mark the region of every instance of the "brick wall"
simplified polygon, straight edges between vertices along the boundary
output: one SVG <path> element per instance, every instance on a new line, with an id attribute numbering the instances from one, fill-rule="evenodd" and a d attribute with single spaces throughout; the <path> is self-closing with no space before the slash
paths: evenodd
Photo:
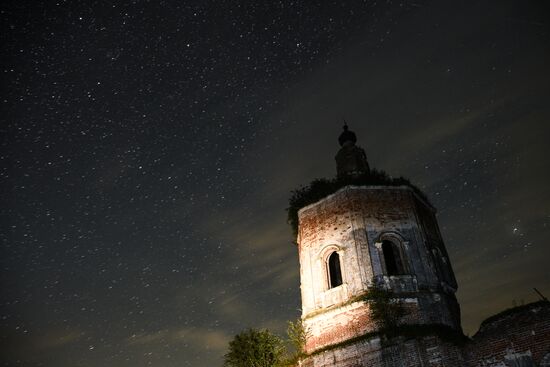
<path id="1" fill-rule="evenodd" d="M 318 314 L 304 320 L 304 325 L 308 331 L 309 335 L 306 345 L 306 352 L 310 353 L 332 344 L 340 343 L 376 330 L 376 326 L 370 318 L 369 306 L 363 302 L 354 302 L 354 303 Z"/>
<path id="2" fill-rule="evenodd" d="M 353 187 L 349 186 L 299 211 L 298 247 L 299 251 L 302 300 L 302 317 L 309 334 L 305 351 L 311 355 L 299 364 L 306 367 L 356 367 L 363 366 L 408 367 L 479 366 L 520 367 L 539 366 L 550 367 L 550 307 L 548 302 L 531 305 L 498 315 L 486 321 L 470 343 L 463 347 L 445 341 L 434 335 L 407 339 L 401 336 L 388 342 L 372 335 L 378 328 L 370 318 L 368 305 L 358 299 L 374 283 L 392 290 L 409 311 L 400 322 L 406 324 L 443 324 L 460 331 L 460 309 L 454 293 L 457 287 L 451 265 L 435 217 L 435 210 L 408 187 Z M 380 246 L 385 235 L 396 236 L 400 241 L 407 264 L 408 274 L 387 276 Z M 341 264 L 343 284 L 332 289 L 328 285 L 326 255 L 334 251 L 338 252 Z"/>
<path id="3" fill-rule="evenodd" d="M 302 361 L 301 367 L 421 367 L 466 366 L 460 347 L 442 340 L 436 336 L 425 336 L 427 337 L 407 339 L 402 337 L 395 338 L 390 341 L 382 340 L 378 337 L 358 341 L 354 343 L 315 354 Z"/>
<path id="4" fill-rule="evenodd" d="M 506 311 L 487 320 L 481 325 L 480 330 L 472 337 L 472 342 L 466 350 L 470 366 L 530 366 L 526 362 L 530 359 L 539 366 L 546 355 L 550 355 L 550 302 L 537 302 Z"/>

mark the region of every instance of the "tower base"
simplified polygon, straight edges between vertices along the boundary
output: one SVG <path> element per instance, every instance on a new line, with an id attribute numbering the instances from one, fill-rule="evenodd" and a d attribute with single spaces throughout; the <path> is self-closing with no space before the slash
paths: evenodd
<path id="1" fill-rule="evenodd" d="M 466 366 L 460 345 L 441 339 L 437 334 L 414 338 L 397 337 L 387 340 L 378 336 L 340 345 L 333 348 L 320 351 L 302 360 L 299 366 L 304 367 L 420 367 Z"/>

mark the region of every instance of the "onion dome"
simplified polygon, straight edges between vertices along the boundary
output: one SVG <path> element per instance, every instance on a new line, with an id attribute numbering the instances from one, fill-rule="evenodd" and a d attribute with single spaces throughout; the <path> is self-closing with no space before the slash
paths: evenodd
<path id="1" fill-rule="evenodd" d="M 350 131 L 348 127 L 346 122 L 343 127 L 343 131 L 340 135 L 338 139 L 340 146 L 342 146 L 347 142 L 351 142 L 352 144 L 356 144 L 357 138 L 354 132 Z"/>

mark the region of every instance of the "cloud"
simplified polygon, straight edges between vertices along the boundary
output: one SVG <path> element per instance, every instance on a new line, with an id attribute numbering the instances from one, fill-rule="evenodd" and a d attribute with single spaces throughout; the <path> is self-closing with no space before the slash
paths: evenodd
<path id="1" fill-rule="evenodd" d="M 220 354 L 226 350 L 228 344 L 233 336 L 221 330 L 214 330 L 205 328 L 193 327 L 187 328 L 179 328 L 158 330 L 154 332 L 134 334 L 126 339 L 126 344 L 130 346 L 144 346 L 151 347 L 160 344 L 179 344 L 186 347 L 191 348 L 207 349 Z"/>
<path id="2" fill-rule="evenodd" d="M 86 335 L 83 331 L 66 329 L 52 329 L 46 330 L 42 333 L 32 332 L 24 334 L 20 333 L 16 333 L 11 330 L 3 330 L 1 334 L 5 336 L 0 339 L 0 348 L 2 351 L 4 359 L 9 360 L 18 361 L 35 365 L 42 365 L 41 362 L 50 356 L 78 345 Z"/>
<path id="3" fill-rule="evenodd" d="M 134 334 L 127 339 L 126 342 L 129 345 L 149 345 L 153 344 L 169 342 L 173 339 L 173 330 L 164 329 L 166 330 L 161 330 L 149 333 L 142 333 Z"/>
<path id="4" fill-rule="evenodd" d="M 49 332 L 37 341 L 37 345 L 42 348 L 55 348 L 63 346 L 79 341 L 85 334 L 80 331 L 52 331 Z"/>

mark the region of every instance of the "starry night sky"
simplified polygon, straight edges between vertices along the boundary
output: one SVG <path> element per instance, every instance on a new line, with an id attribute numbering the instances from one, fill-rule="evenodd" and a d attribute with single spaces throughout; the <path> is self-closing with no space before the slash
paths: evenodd
<path id="1" fill-rule="evenodd" d="M 457 277 L 465 333 L 473 334 L 482 319 L 505 308 L 537 299 L 533 286 L 550 296 L 550 54 L 549 7 L 545 1 L 318 1 L 201 1 L 71 1 L 49 2 L 13 1 L 1 4 L 2 72 L 1 177 L 1 254 L 0 346 L 3 366 L 91 367 L 178 366 L 218 366 L 231 336 L 247 327 L 267 327 L 282 334 L 286 321 L 298 318 L 300 305 L 297 253 L 285 212 L 290 191 L 318 177 L 334 177 L 337 140 L 344 117 L 367 152 L 370 165 L 396 176 L 403 175 L 423 189 L 438 209 L 439 222 Z"/>

